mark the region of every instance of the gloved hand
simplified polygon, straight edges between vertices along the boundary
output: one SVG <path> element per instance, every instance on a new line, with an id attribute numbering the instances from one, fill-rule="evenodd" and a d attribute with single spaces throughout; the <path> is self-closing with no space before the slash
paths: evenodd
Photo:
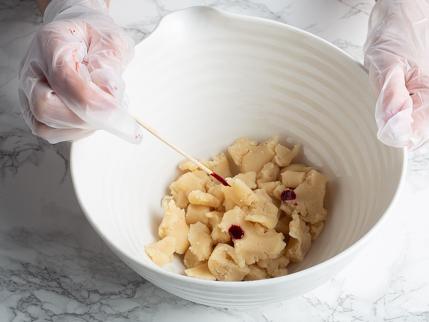
<path id="1" fill-rule="evenodd" d="M 130 142 L 137 143 L 141 142 L 142 136 L 141 128 L 127 112 L 124 100 L 124 84 L 121 75 L 134 53 L 134 42 L 113 21 L 107 14 L 108 10 L 103 0 L 53 0 L 47 7 L 44 14 L 44 25 L 37 33 L 30 45 L 20 66 L 19 79 L 19 94 L 23 116 L 33 133 L 53 143 L 76 140 L 87 136 L 99 129 L 103 129 Z"/>
<path id="2" fill-rule="evenodd" d="M 378 128 L 378 137 L 383 143 L 395 147 L 407 147 L 411 150 L 416 149 L 428 141 L 429 137 L 429 3 L 424 0 L 378 0 L 370 16 L 368 36 L 364 47 L 365 53 L 364 65 L 369 69 L 370 81 L 377 99 L 375 115 Z"/>

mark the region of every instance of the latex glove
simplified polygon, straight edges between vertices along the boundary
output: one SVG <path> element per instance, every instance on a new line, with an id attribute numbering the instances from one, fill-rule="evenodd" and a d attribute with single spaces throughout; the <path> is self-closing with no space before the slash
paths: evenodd
<path id="1" fill-rule="evenodd" d="M 412 150 L 419 147 L 428 141 L 429 137 L 429 3 L 424 0 L 378 0 L 374 7 L 369 20 L 369 30 L 367 40 L 365 44 L 365 57 L 364 64 L 369 70 L 370 81 L 377 99 L 375 115 L 378 128 L 378 137 L 383 143 L 395 147 L 407 147 Z"/>
<path id="2" fill-rule="evenodd" d="M 46 9 L 44 15 L 44 25 L 37 33 L 30 45 L 21 63 L 19 77 L 19 94 L 23 116 L 33 133 L 53 143 L 79 139 L 85 137 L 99 129 L 103 129 L 130 142 L 139 143 L 142 138 L 141 128 L 127 112 L 124 100 L 124 91 L 125 85 L 121 77 L 122 73 L 134 54 L 134 42 L 113 21 L 107 13 L 108 10 L 103 0 L 53 0 Z"/>

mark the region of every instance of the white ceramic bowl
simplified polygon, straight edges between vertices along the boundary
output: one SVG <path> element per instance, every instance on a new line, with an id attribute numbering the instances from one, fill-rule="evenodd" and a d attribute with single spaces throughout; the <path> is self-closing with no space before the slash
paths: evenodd
<path id="1" fill-rule="evenodd" d="M 131 145 L 101 130 L 87 139 L 71 144 L 71 170 L 77 197 L 87 218 L 106 243 L 122 260 L 143 277 L 165 290 L 185 299 L 211 306 L 239 308 L 272 303 L 301 295 L 329 280 L 350 262 L 376 233 L 394 203 L 403 180 L 406 163 L 405 151 L 384 146 L 377 140 L 373 113 L 374 101 L 364 68 L 348 55 L 330 44 L 306 32 L 272 21 L 229 14 L 205 7 L 195 7 L 171 14 L 164 18 L 154 32 L 136 47 L 136 57 L 124 76 L 131 104 L 130 108 L 156 130 L 196 158 L 208 159 L 223 151 L 238 138 L 245 136 L 261 141 L 277 134 L 284 145 L 302 143 L 303 149 L 297 160 L 316 167 L 330 178 L 326 202 L 329 215 L 323 232 L 301 264 L 289 266 L 290 275 L 269 280 L 245 282 L 214 282 L 189 278 L 183 274 L 184 267 L 179 258 L 162 269 L 153 264 L 144 251 L 144 246 L 158 240 L 157 228 L 164 214 L 160 203 L 170 183 L 178 176 L 177 166 L 184 158 L 147 132 L 140 146 Z"/>

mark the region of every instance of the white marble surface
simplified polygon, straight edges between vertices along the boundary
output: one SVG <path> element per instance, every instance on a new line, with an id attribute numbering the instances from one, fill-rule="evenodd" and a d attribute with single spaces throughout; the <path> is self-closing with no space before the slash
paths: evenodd
<path id="1" fill-rule="evenodd" d="M 69 169 L 69 143 L 52 145 L 32 135 L 21 117 L 17 95 L 17 75 L 18 65 L 23 53 L 42 21 L 33 0 L 1 0 L 0 5 L 0 321 L 281 321 L 429 321 L 429 148 L 410 154 L 407 180 L 398 203 L 378 235 L 361 255 L 336 277 L 313 291 L 295 299 L 245 311 L 205 307 L 176 297 L 154 286 L 137 275 L 110 252 L 90 226 L 80 209 L 73 192 Z M 193 5 L 206 5 L 236 13 L 272 19 L 301 28 L 328 40 L 362 61 L 362 46 L 365 40 L 367 20 L 374 0 L 112 0 L 111 15 L 138 42 L 150 33 L 162 17 L 171 12 Z"/>

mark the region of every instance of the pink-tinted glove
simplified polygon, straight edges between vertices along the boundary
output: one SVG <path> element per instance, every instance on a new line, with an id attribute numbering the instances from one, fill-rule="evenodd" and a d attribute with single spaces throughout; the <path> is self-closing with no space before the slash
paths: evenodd
<path id="1" fill-rule="evenodd" d="M 424 0 L 378 0 L 374 7 L 369 20 L 369 30 L 365 48 L 365 65 L 369 70 L 370 81 L 377 99 L 375 115 L 378 128 L 378 137 L 383 143 L 395 147 L 407 147 L 411 150 L 416 149 L 428 141 L 429 137 L 429 3 Z"/>
<path id="2" fill-rule="evenodd" d="M 126 66 L 134 55 L 134 42 L 113 21 L 108 15 L 105 3 L 101 0 L 53 0 L 46 9 L 44 15 L 45 24 L 37 33 L 30 45 L 20 66 L 19 81 L 19 94 L 23 116 L 33 133 L 53 143 L 76 140 L 87 136 L 96 130 L 103 129 L 130 142 L 139 143 L 142 138 L 141 128 L 127 112 L 124 100 L 124 83 L 121 76 Z"/>

